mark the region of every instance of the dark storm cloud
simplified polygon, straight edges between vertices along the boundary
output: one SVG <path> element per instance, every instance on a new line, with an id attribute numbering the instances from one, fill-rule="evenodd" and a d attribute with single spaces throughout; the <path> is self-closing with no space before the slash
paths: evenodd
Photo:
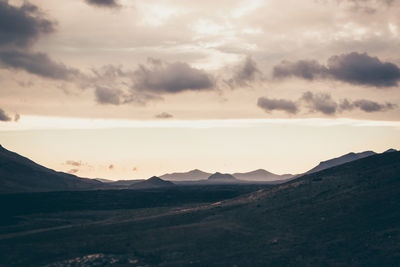
<path id="1" fill-rule="evenodd" d="M 155 115 L 155 117 L 161 119 L 165 119 L 172 118 L 173 116 L 173 115 L 166 112 L 162 112 L 162 113 Z"/>
<path id="2" fill-rule="evenodd" d="M 85 0 L 86 2 L 87 3 L 95 6 L 102 7 L 107 7 L 114 8 L 119 6 L 119 5 L 116 0 Z"/>
<path id="3" fill-rule="evenodd" d="M 232 78 L 226 81 L 231 88 L 237 87 L 237 86 L 241 87 L 248 86 L 257 79 L 257 75 L 261 74 L 260 70 L 258 68 L 256 63 L 251 57 L 247 57 L 243 63 L 238 66 L 235 70 Z"/>
<path id="4" fill-rule="evenodd" d="M 58 80 L 71 80 L 79 75 L 79 71 L 77 69 L 69 68 L 63 64 L 53 61 L 50 57 L 43 53 L 39 53 L 25 52 L 14 50 L 9 51 L 0 51 L 0 62 L 7 67 L 10 68 L 22 70 L 42 77 L 47 78 Z"/>
<path id="5" fill-rule="evenodd" d="M 257 102 L 257 105 L 266 112 L 270 112 L 276 110 L 284 111 L 290 114 L 294 114 L 298 112 L 298 108 L 297 103 L 289 100 L 281 99 L 271 99 L 263 97 L 260 97 Z"/>
<path id="6" fill-rule="evenodd" d="M 121 104 L 121 97 L 123 96 L 123 92 L 120 90 L 111 88 L 107 88 L 99 86 L 97 86 L 95 90 L 95 94 L 97 102 L 101 104 L 110 104 L 117 105 Z"/>
<path id="7" fill-rule="evenodd" d="M 302 100 L 307 104 L 309 111 L 314 112 L 320 112 L 324 114 L 329 115 L 335 114 L 337 109 L 338 105 L 332 98 L 330 94 L 322 93 L 315 94 L 309 91 L 304 93 L 300 100 Z"/>
<path id="8" fill-rule="evenodd" d="M 376 57 L 372 57 L 365 53 L 352 52 L 352 53 L 333 56 L 329 58 L 328 63 L 326 67 L 315 61 L 305 61 L 305 60 L 294 62 L 283 62 L 279 65 L 274 67 L 273 72 L 273 76 L 276 78 L 283 78 L 291 76 L 294 76 L 310 80 L 317 78 L 329 78 L 352 84 L 373 86 L 378 87 L 384 87 L 397 86 L 398 82 L 400 79 L 400 70 L 398 66 L 389 62 L 383 62 Z"/>
<path id="9" fill-rule="evenodd" d="M 11 119 L 6 113 L 3 109 L 0 108 L 0 121 L 10 121 Z"/>
<path id="10" fill-rule="evenodd" d="M 133 75 L 134 85 L 135 90 L 149 92 L 157 94 L 169 93 L 171 94 L 186 91 L 204 91 L 213 89 L 215 85 L 212 76 L 203 70 L 194 68 L 188 64 L 183 62 L 165 63 L 153 60 L 148 62 L 151 64 L 145 65 L 140 65 Z"/>
<path id="11" fill-rule="evenodd" d="M 39 35 L 54 32 L 54 22 L 51 21 L 45 18 L 37 6 L 31 4 L 26 2 L 20 7 L 9 5 L 8 1 L 0 1 L 0 46 L 4 46 L 8 45 L 20 47 L 24 47 L 28 46 L 37 39 Z"/>
<path id="12" fill-rule="evenodd" d="M 369 113 L 374 112 L 379 112 L 384 111 L 391 110 L 397 107 L 397 105 L 392 103 L 387 102 L 385 103 L 379 103 L 374 101 L 362 99 L 351 102 L 346 99 L 345 98 L 340 105 L 341 110 L 352 110 L 356 108 L 358 108 L 361 110 Z"/>

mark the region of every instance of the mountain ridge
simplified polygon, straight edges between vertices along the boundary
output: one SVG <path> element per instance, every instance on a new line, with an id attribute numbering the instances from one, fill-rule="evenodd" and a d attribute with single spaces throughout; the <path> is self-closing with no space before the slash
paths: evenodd
<path id="1" fill-rule="evenodd" d="M 316 172 L 336 166 L 349 162 L 367 157 L 378 154 L 376 152 L 369 150 L 365 151 L 359 153 L 351 152 L 338 157 L 323 161 L 321 161 L 318 165 L 306 172 L 307 174 Z"/>
<path id="2" fill-rule="evenodd" d="M 45 167 L 25 157 L 6 149 L 0 145 L 0 177 L 4 178 L 0 180 L 0 192 L 4 193 L 17 192 L 35 192 L 54 191 L 77 190 L 90 190 L 103 184 L 99 181 L 83 178 L 70 174 L 53 170 Z"/>

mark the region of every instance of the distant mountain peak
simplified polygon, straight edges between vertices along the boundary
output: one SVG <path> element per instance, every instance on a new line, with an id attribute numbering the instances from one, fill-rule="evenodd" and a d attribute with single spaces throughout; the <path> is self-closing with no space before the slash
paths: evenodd
<path id="1" fill-rule="evenodd" d="M 156 176 L 154 176 L 146 180 L 140 181 L 142 182 L 135 183 L 130 186 L 130 188 L 137 189 L 146 189 L 155 188 L 170 187 L 176 185 L 172 183 L 172 182 L 164 180 Z"/>
<path id="2" fill-rule="evenodd" d="M 230 174 L 225 174 L 218 172 L 215 173 L 208 177 L 208 180 L 236 180 L 236 178 Z"/>
<path id="3" fill-rule="evenodd" d="M 172 181 L 188 181 L 201 180 L 205 180 L 212 174 L 210 173 L 204 172 L 198 169 L 194 169 L 187 172 L 182 172 L 168 173 L 161 176 L 159 177 L 162 179 Z"/>
<path id="4" fill-rule="evenodd" d="M 165 181 L 160 178 L 156 176 L 152 176 L 151 178 L 147 179 L 147 181 Z"/>
<path id="5" fill-rule="evenodd" d="M 382 153 L 385 153 L 398 152 L 396 151 L 398 150 L 391 148 L 387 150 Z"/>
<path id="6" fill-rule="evenodd" d="M 193 173 L 191 174 L 198 173 L 206 173 L 198 169 L 194 169 L 188 172 L 189 173 Z"/>
<path id="7" fill-rule="evenodd" d="M 240 180 L 255 181 L 270 181 L 285 180 L 290 178 L 294 176 L 290 174 L 286 174 L 278 175 L 261 168 L 256 170 L 248 172 L 240 173 L 233 173 L 232 175 L 236 178 Z"/>

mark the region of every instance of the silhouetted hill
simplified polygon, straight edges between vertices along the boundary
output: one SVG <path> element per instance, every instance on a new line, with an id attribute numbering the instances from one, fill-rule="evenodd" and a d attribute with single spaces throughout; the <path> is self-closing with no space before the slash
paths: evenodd
<path id="1" fill-rule="evenodd" d="M 167 174 L 160 176 L 161 179 L 172 181 L 190 181 L 205 180 L 212 174 L 210 173 L 204 172 L 200 170 L 196 169 L 188 172 L 179 172 Z"/>
<path id="2" fill-rule="evenodd" d="M 74 175 L 55 171 L 42 166 L 16 153 L 7 150 L 0 145 L 0 193 L 21 192 L 59 191 L 72 190 L 87 190 L 103 184 L 99 181 L 81 178 Z"/>
<path id="3" fill-rule="evenodd" d="M 308 171 L 305 173 L 312 173 L 336 166 L 349 162 L 363 158 L 371 156 L 377 154 L 373 151 L 367 151 L 363 152 L 357 153 L 352 152 L 339 157 L 324 161 L 320 162 L 319 165 Z"/>
<path id="4" fill-rule="evenodd" d="M 170 187 L 175 186 L 175 184 L 169 181 L 165 181 L 165 180 L 159 178 L 159 177 L 154 176 L 146 180 L 132 184 L 130 187 L 132 189 L 142 189 L 161 188 Z"/>
<path id="5" fill-rule="evenodd" d="M 292 174 L 288 174 L 278 175 L 267 171 L 263 169 L 259 169 L 254 171 L 242 173 L 236 173 L 232 174 L 234 177 L 240 180 L 251 181 L 273 181 L 290 179 L 290 178 L 294 176 Z"/>

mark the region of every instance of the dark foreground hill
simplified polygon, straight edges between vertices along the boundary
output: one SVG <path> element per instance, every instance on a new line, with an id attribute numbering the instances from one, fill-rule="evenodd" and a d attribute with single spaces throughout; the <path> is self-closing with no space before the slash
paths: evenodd
<path id="1" fill-rule="evenodd" d="M 35 230 L 22 230 L 16 226 L 0 227 L 0 249 L 3 255 L 0 259 L 0 265 L 36 265 L 61 266 L 82 264 L 93 267 L 99 260 L 104 265 L 118 264 L 122 266 L 274 266 L 400 266 L 400 151 L 375 155 L 304 176 L 284 184 L 260 190 L 256 192 L 210 204 L 142 209 L 121 210 L 117 207 L 113 210 L 95 213 L 85 210 L 81 212 L 22 216 L 20 226 L 36 220 L 37 224 Z M 48 227 L 56 223 L 61 224 L 56 227 Z"/>
<path id="2" fill-rule="evenodd" d="M 99 181 L 81 178 L 70 174 L 55 171 L 42 166 L 16 153 L 7 150 L 0 145 L 0 193 L 21 192 L 57 191 L 78 190 L 85 190 L 94 188 L 103 184 Z"/>

